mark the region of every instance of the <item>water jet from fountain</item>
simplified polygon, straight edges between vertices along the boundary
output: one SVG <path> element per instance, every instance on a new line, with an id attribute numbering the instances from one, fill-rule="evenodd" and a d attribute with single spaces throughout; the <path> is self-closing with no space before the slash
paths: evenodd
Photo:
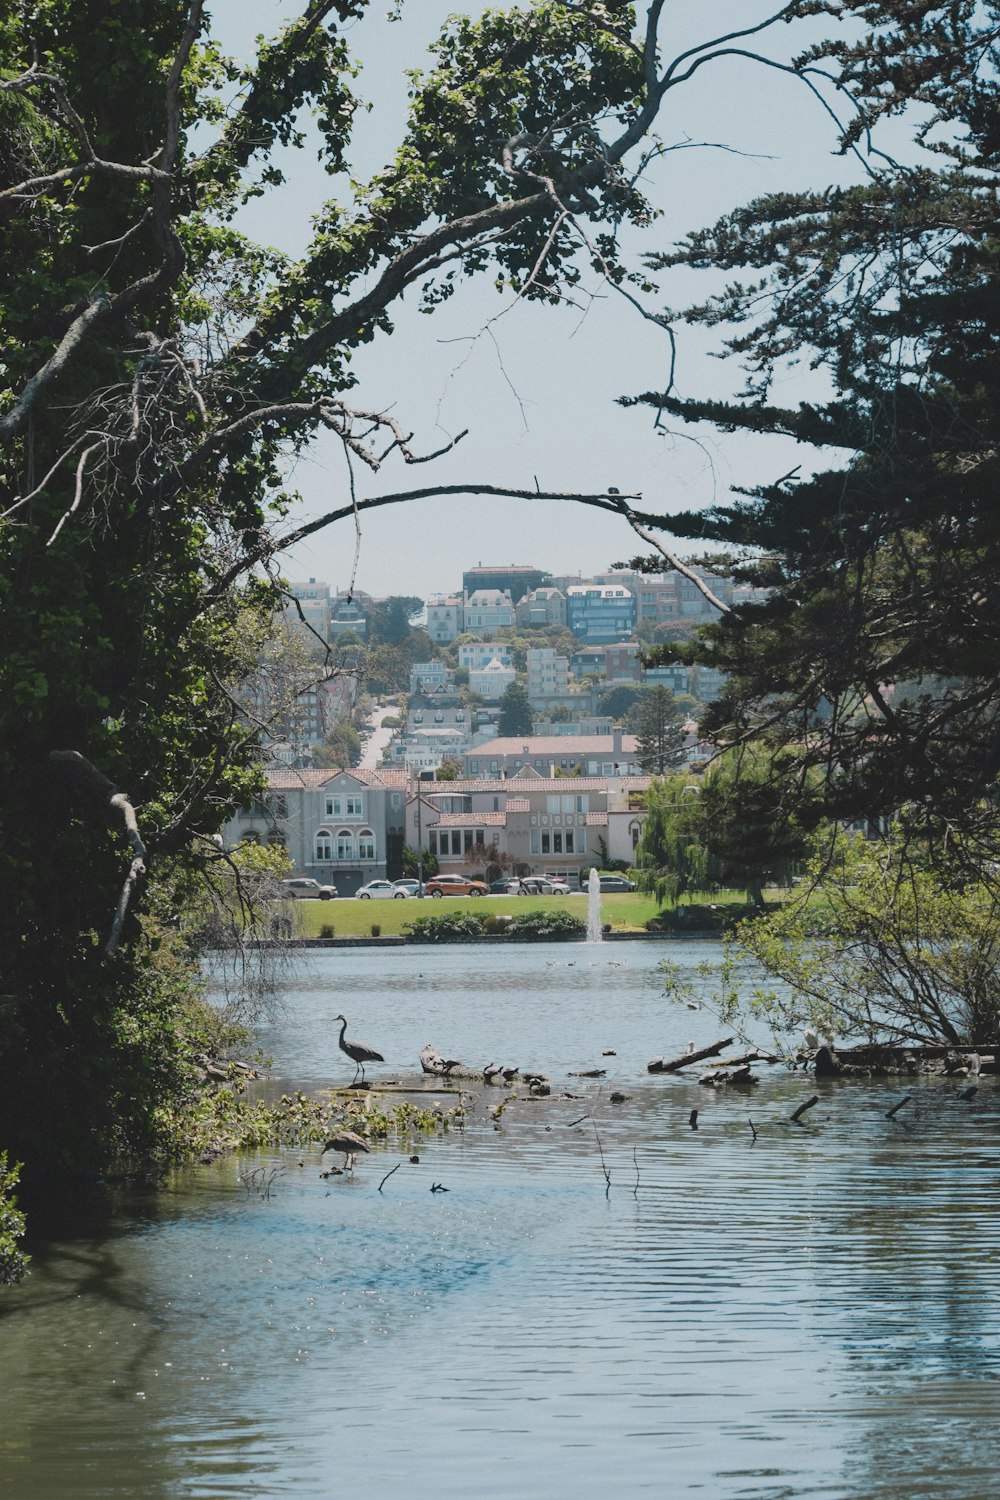
<path id="1" fill-rule="evenodd" d="M 591 868 L 587 884 L 588 896 L 587 939 L 591 942 L 603 942 L 603 934 L 601 917 L 600 888 L 600 876 L 596 868 Z"/>

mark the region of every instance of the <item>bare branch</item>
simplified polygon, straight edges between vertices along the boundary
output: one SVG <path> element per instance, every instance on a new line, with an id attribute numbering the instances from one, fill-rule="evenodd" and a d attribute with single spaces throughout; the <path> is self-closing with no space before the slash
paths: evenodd
<path id="1" fill-rule="evenodd" d="M 74 497 L 69 509 L 62 515 L 47 543 L 49 547 L 55 542 L 68 519 L 78 510 L 82 496 L 83 482 L 86 465 L 89 455 L 103 446 L 103 442 L 99 442 L 89 445 L 80 456 L 76 471 Z"/>
<path id="2" fill-rule="evenodd" d="M 716 596 L 705 581 L 698 574 L 667 548 L 642 525 L 634 512 L 624 504 L 619 508 L 631 527 L 647 544 L 651 546 L 678 572 L 692 583 L 709 603 L 722 613 L 731 613 L 731 608 Z"/>
<path id="3" fill-rule="evenodd" d="M 110 956 L 117 948 L 129 903 L 138 881 L 145 872 L 146 853 L 133 806 L 125 794 L 78 751 L 49 751 L 49 762 L 67 774 L 84 799 L 103 812 L 106 821 L 124 834 L 134 856 L 119 897 L 110 934 L 103 951 Z"/>

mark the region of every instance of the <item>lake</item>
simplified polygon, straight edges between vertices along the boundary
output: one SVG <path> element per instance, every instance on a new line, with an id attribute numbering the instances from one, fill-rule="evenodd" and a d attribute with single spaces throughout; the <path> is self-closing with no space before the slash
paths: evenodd
<path id="1" fill-rule="evenodd" d="M 322 1179 L 319 1147 L 267 1152 L 175 1172 L 156 1193 L 67 1196 L 36 1231 L 30 1280 L 0 1293 L 0 1492 L 27 1497 L 328 1497 L 363 1490 L 372 1497 L 699 1496 L 714 1500 L 869 1500 L 874 1497 L 980 1500 L 997 1492 L 1000 1418 L 998 1111 L 994 1079 L 967 1103 L 953 1081 L 906 1082 L 913 1099 L 890 1121 L 884 1114 L 904 1091 L 890 1082 L 816 1084 L 804 1074 L 766 1066 L 753 1093 L 713 1092 L 691 1079 L 646 1074 L 647 1061 L 724 1035 L 709 1013 L 667 1006 L 656 965 L 662 953 L 691 966 L 717 951 L 711 943 L 618 943 L 330 950 L 308 957 L 261 1036 L 279 1082 L 313 1089 L 349 1082 L 354 1069 L 337 1049 L 336 1013 L 349 1016 L 348 1035 L 378 1046 L 388 1061 L 368 1068 L 373 1082 L 412 1072 L 425 1042 L 462 1061 L 539 1068 L 551 1077 L 551 1099 L 516 1101 L 491 1118 L 506 1089 L 478 1092 L 465 1128 L 414 1145 L 392 1142 L 359 1159 L 355 1174 Z M 821 1099 L 797 1127 L 788 1117 L 813 1092 Z M 570 1076 L 601 1066 L 599 1081 Z"/>

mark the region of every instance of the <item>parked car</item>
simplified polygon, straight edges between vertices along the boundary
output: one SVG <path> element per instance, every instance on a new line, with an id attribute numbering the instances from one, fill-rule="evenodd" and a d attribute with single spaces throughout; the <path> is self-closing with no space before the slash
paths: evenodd
<path id="1" fill-rule="evenodd" d="M 564 881 L 551 879 L 544 877 L 525 877 L 519 881 L 519 893 L 527 895 L 546 895 L 550 894 L 567 895 L 571 894 L 570 888 Z"/>
<path id="2" fill-rule="evenodd" d="M 405 890 L 408 895 L 412 897 L 423 895 L 425 891 L 425 886 L 415 879 L 408 878 L 404 878 L 393 882 L 394 886 L 397 890 Z"/>
<path id="3" fill-rule="evenodd" d="M 520 882 L 516 877 L 507 877 L 490 883 L 488 889 L 489 893 L 494 895 L 517 894 Z"/>
<path id="4" fill-rule="evenodd" d="M 356 894 L 359 899 L 404 899 L 409 897 L 411 893 L 398 885 L 385 879 L 376 879 L 360 887 Z"/>
<path id="5" fill-rule="evenodd" d="M 436 875 L 426 883 L 425 894 L 432 897 L 457 896 L 466 895 L 472 897 L 486 896 L 488 888 L 484 882 L 467 879 L 462 875 Z"/>
<path id="6" fill-rule="evenodd" d="M 291 878 L 280 881 L 281 893 L 285 898 L 302 899 L 317 899 L 326 900 L 336 898 L 338 894 L 336 887 L 332 885 L 321 885 L 313 878 Z"/>
<path id="7" fill-rule="evenodd" d="M 635 891 L 636 887 L 635 883 L 620 875 L 600 875 L 600 889 L 601 893 L 610 892 L 628 892 Z"/>

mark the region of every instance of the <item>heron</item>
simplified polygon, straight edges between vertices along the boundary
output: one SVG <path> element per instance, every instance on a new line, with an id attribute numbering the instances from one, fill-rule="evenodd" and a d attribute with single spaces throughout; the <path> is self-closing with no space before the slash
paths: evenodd
<path id="1" fill-rule="evenodd" d="M 321 1157 L 327 1151 L 332 1149 L 338 1152 L 343 1152 L 345 1157 L 344 1170 L 353 1170 L 357 1152 L 369 1153 L 370 1148 L 364 1138 L 357 1133 L 349 1130 L 342 1130 L 326 1142 L 321 1153 Z"/>
<path id="2" fill-rule="evenodd" d="M 384 1061 L 383 1055 L 373 1048 L 361 1042 L 345 1039 L 345 1034 L 347 1022 L 343 1015 L 339 1015 L 333 1019 L 342 1022 L 339 1039 L 339 1047 L 356 1065 L 356 1069 L 353 1082 L 357 1080 L 359 1071 L 364 1083 L 364 1063 L 375 1061 Z"/>

